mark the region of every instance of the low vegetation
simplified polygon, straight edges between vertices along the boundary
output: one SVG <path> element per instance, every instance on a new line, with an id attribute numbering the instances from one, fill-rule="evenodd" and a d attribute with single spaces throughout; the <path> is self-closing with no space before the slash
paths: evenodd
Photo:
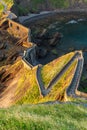
<path id="1" fill-rule="evenodd" d="M 74 55 L 76 53 L 72 52 L 70 53 L 65 55 L 57 59 L 52 62 L 48 63 L 47 65 L 43 66 L 41 72 L 42 80 L 44 84 L 45 88 L 49 83 L 53 78 L 54 78 L 56 74 L 58 74 L 61 70 L 70 60 Z"/>
<path id="2" fill-rule="evenodd" d="M 67 0 L 51 0 L 51 4 L 52 4 L 54 8 L 65 8 L 69 7 L 69 1 Z"/>
<path id="3" fill-rule="evenodd" d="M 64 98 L 66 88 L 68 87 L 72 79 L 74 72 L 75 67 L 77 63 L 77 61 L 74 61 L 67 71 L 66 71 L 60 79 L 53 87 L 49 94 L 44 97 L 40 94 L 40 89 L 37 83 L 36 78 L 36 71 L 37 67 L 36 67 L 33 69 L 32 70 L 27 67 L 24 66 L 21 59 L 20 58 L 12 65 L 1 67 L 0 72 L 2 69 L 6 69 L 5 73 L 1 76 L 1 78 L 0 80 L 2 84 L 4 80 L 4 86 L 8 86 L 6 85 L 8 84 L 9 94 L 12 90 L 12 85 L 9 84 L 12 83 L 14 88 L 14 82 L 16 82 L 15 86 L 14 95 L 13 93 L 11 104 L 34 104 L 44 102 L 53 101 L 58 100 L 63 101 L 65 97 Z M 75 53 L 71 53 L 69 54 L 68 54 L 55 60 L 49 64 L 49 68 L 51 67 L 52 68 L 51 64 L 54 65 L 52 72 L 52 74 L 54 72 L 55 76 L 58 72 L 57 66 L 59 68 L 60 68 L 59 66 L 63 67 L 63 63 L 64 65 L 74 54 Z M 60 62 L 62 58 L 66 59 L 61 65 L 61 62 Z M 47 72 L 50 73 L 51 70 L 50 70 Z M 51 77 L 50 79 L 51 81 L 53 77 Z M 3 92 L 6 93 L 6 90 Z M 9 87 L 10 85 L 11 87 L 10 89 Z M 5 99 L 4 96 L 3 98 Z M 56 67 L 56 71 L 55 69 Z M 3 102 L 4 104 L 4 101 Z"/>
<path id="4" fill-rule="evenodd" d="M 40 94 L 38 86 L 36 80 L 36 74 L 35 76 L 36 69 L 32 70 L 29 70 L 25 68 L 21 70 L 21 74 L 22 74 L 19 79 L 18 82 L 17 89 L 15 94 L 16 100 L 18 104 L 23 104 L 27 103 L 25 104 L 30 103 L 31 104 L 32 103 L 36 103 L 40 100 L 39 97 L 40 99 Z"/>
<path id="5" fill-rule="evenodd" d="M 77 61 L 75 61 L 69 68 L 65 74 L 64 72 L 64 74 L 61 78 L 53 87 L 51 91 L 47 96 L 43 97 L 40 93 L 37 83 L 35 77 L 36 79 L 35 74 L 36 70 L 24 70 L 23 73 L 18 82 L 17 93 L 16 91 L 16 96 L 21 94 L 22 93 L 26 92 L 25 93 L 24 96 L 22 95 L 22 98 L 18 99 L 20 98 L 18 98 L 17 104 L 22 104 L 27 103 L 31 104 L 32 103 L 34 104 L 44 102 L 59 100 L 61 101 L 64 100 L 65 96 L 64 98 L 66 88 L 68 87 L 72 79 L 74 72 L 75 67 L 77 63 Z M 55 67 L 56 65 L 56 63 L 58 59 L 57 59 L 55 63 Z M 58 66 L 58 62 L 57 65 L 58 67 L 60 64 Z M 50 72 L 49 70 L 48 74 Z M 57 74 L 57 69 L 56 72 Z"/>
<path id="6" fill-rule="evenodd" d="M 13 4 L 13 0 L 1 0 L 5 3 L 3 4 L 4 3 L 0 2 L 0 15 L 1 17 L 3 10 L 4 12 L 4 6 L 6 5 L 7 6 L 7 10 L 11 10 L 9 9 L 11 8 Z"/>
<path id="7" fill-rule="evenodd" d="M 7 6 L 8 11 L 12 6 L 14 4 L 14 0 L 3 0 L 6 4 Z"/>
<path id="8" fill-rule="evenodd" d="M 79 88 L 78 87 L 79 91 L 81 91 L 87 93 L 87 80 L 86 76 L 82 75 Z"/>
<path id="9" fill-rule="evenodd" d="M 0 14 L 1 14 L 4 8 L 4 7 L 0 2 Z"/>
<path id="10" fill-rule="evenodd" d="M 44 98 L 43 99 L 42 101 L 44 102 L 49 101 L 63 101 L 67 99 L 65 98 L 67 98 L 65 94 L 66 92 L 66 88 L 68 88 L 70 84 L 73 77 L 75 68 L 77 63 L 77 61 L 76 59 L 68 69 L 61 77 L 55 84 L 52 88 L 52 89 L 48 95 Z"/>
<path id="11" fill-rule="evenodd" d="M 68 130 L 87 130 L 87 108 L 85 104 L 81 105 L 82 104 L 67 103 L 65 104 L 58 104 L 40 105 L 26 105 L 16 106 L 6 109 L 0 109 L 0 130 L 34 130 Z"/>

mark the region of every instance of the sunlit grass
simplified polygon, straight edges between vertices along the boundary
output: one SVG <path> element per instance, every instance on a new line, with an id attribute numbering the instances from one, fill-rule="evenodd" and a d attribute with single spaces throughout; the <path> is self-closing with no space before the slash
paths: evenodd
<path id="1" fill-rule="evenodd" d="M 64 101 L 65 99 L 65 93 L 67 86 L 68 88 L 70 84 L 73 77 L 75 68 L 77 64 L 77 60 L 75 60 L 68 69 L 61 77 L 55 84 L 52 88 L 51 92 L 43 99 L 43 103 L 45 101 L 56 101 L 54 100 Z"/>
<path id="2" fill-rule="evenodd" d="M 10 9 L 14 3 L 13 0 L 3 0 L 5 3 L 7 7 L 7 10 L 11 10 Z M 3 6 L 2 2 L 0 2 L 0 18 L 2 15 L 3 10 L 4 12 L 4 4 Z"/>
<path id="3" fill-rule="evenodd" d="M 30 104 L 32 103 L 34 104 L 44 102 L 53 101 L 58 100 L 63 101 L 65 97 L 64 98 L 66 88 L 69 86 L 73 77 L 74 71 L 77 64 L 77 60 L 75 60 L 71 65 L 69 68 L 63 75 L 60 79 L 60 80 L 55 83 L 55 84 L 52 88 L 52 89 L 49 93 L 49 94 L 45 96 L 46 97 L 41 96 L 37 83 L 35 77 L 35 71 L 37 70 L 25 70 L 20 78 L 18 82 L 18 88 L 17 86 L 16 96 L 19 95 L 19 97 L 22 97 L 20 98 L 18 98 L 17 104 L 26 104 L 24 103 L 28 104 L 26 103 Z"/>
<path id="4" fill-rule="evenodd" d="M 36 77 L 35 72 L 36 74 L 36 68 L 32 70 L 26 69 L 28 68 L 24 68 L 21 70 L 21 74 L 20 77 L 18 81 L 17 89 L 15 95 L 16 97 L 20 97 L 18 99 L 16 98 L 18 104 L 29 103 L 37 103 L 39 101 L 40 95 L 39 89 L 36 81 Z"/>
<path id="5" fill-rule="evenodd" d="M 53 61 L 42 67 L 41 73 L 42 79 L 43 82 L 45 87 L 47 87 L 47 86 L 51 80 L 55 77 L 55 75 L 59 73 L 63 67 L 67 64 L 74 55 L 76 53 L 72 52 L 70 53 L 65 55 Z"/>
<path id="6" fill-rule="evenodd" d="M 6 4 L 8 8 L 8 10 L 11 8 L 14 3 L 14 1 L 12 0 L 3 0 Z"/>
<path id="7" fill-rule="evenodd" d="M 34 130 L 87 130 L 87 108 L 78 103 L 78 105 L 70 103 L 71 104 L 63 104 L 45 105 L 27 105 L 15 106 L 8 109 L 0 109 L 0 130 Z"/>
<path id="8" fill-rule="evenodd" d="M 37 83 L 36 78 L 36 73 L 37 67 L 36 67 L 33 69 L 29 69 L 28 67 L 24 66 L 22 61 L 21 59 L 17 60 L 13 65 L 8 66 L 7 70 L 3 76 L 2 79 L 3 81 L 7 75 L 11 74 L 11 77 L 7 79 L 5 80 L 8 81 L 9 81 L 9 79 L 13 81 L 13 79 L 17 78 L 16 79 L 16 91 L 14 93 L 14 97 L 12 101 L 12 104 L 35 104 L 45 102 L 51 101 L 55 101 L 57 100 L 61 101 L 65 100 L 65 91 L 66 89 L 69 85 L 73 77 L 74 72 L 76 64 L 77 64 L 77 60 L 74 61 L 67 70 L 55 84 L 50 91 L 45 97 L 41 95 L 40 89 Z M 54 69 L 56 65 L 56 71 L 55 71 L 56 73 L 54 74 L 57 74 L 57 66 L 59 62 L 58 61 L 63 58 L 65 59 L 64 57 L 57 59 L 54 66 Z M 67 57 L 66 59 L 70 59 L 71 57 L 74 53 L 72 53 L 66 56 Z M 65 60 L 66 63 L 67 60 Z M 50 73 L 49 71 L 48 73 Z M 60 63 L 61 65 L 61 62 Z"/>

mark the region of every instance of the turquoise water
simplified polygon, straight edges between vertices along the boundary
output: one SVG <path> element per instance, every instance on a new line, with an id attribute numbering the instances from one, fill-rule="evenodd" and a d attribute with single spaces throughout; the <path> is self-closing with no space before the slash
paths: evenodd
<path id="1" fill-rule="evenodd" d="M 69 48 L 74 48 L 75 50 L 80 49 L 86 49 L 87 47 L 87 21 L 81 21 L 81 22 L 70 24 L 68 24 L 64 23 L 61 27 L 61 29 L 59 29 L 59 33 L 60 31 L 63 35 L 63 39 L 62 37 L 61 44 L 59 46 L 61 47 L 59 48 L 71 49 Z M 57 27 L 56 25 L 55 29 L 55 31 Z"/>
<path id="2" fill-rule="evenodd" d="M 51 47 L 49 52 L 47 56 L 41 59 L 39 59 L 39 63 L 43 64 L 43 65 L 48 63 L 61 56 L 72 51 L 78 50 L 82 50 L 84 53 L 83 52 L 84 60 L 84 67 L 82 76 L 79 89 L 80 90 L 87 93 L 87 21 L 81 21 L 83 20 L 79 21 L 77 20 L 76 22 L 75 20 L 73 24 L 73 22 L 69 22 L 69 24 L 62 22 L 64 23 L 61 23 L 57 21 L 52 24 L 50 24 L 47 28 L 47 30 L 49 33 L 51 35 L 56 32 L 60 32 L 63 36 L 60 43 L 58 43 L 55 47 Z M 57 54 L 55 55 L 51 52 L 55 51 Z M 36 30 L 38 30 L 38 27 L 36 27 Z M 44 28 L 43 25 L 42 28 Z"/>
<path id="3" fill-rule="evenodd" d="M 61 23 L 57 21 L 52 24 L 49 24 L 49 26 L 47 28 L 48 33 L 51 35 L 56 32 L 60 32 L 63 36 L 60 43 L 57 44 L 57 46 L 51 48 L 46 57 L 39 60 L 40 63 L 42 64 L 46 64 L 51 61 L 63 55 L 72 51 L 79 50 L 87 51 L 87 21 L 78 21 L 80 22 L 76 21 L 75 23 L 69 23 L 69 24 L 62 22 L 64 23 Z M 87 54 L 85 51 L 84 56 L 85 60 L 87 60 Z M 53 53 L 50 53 L 54 51 L 53 50 L 55 51 L 55 49 L 58 55 L 54 55 Z M 38 29 L 38 27 L 34 27 L 36 28 L 37 31 Z M 40 27 L 43 28 L 43 27 L 44 26 Z"/>

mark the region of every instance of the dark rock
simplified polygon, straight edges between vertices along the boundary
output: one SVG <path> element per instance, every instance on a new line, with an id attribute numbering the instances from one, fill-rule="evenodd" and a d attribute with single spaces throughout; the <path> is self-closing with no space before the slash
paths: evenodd
<path id="1" fill-rule="evenodd" d="M 47 54 L 47 50 L 48 49 L 44 48 L 39 47 L 36 52 L 38 58 L 41 58 L 46 56 Z"/>
<path id="2" fill-rule="evenodd" d="M 52 46 L 54 46 L 58 43 L 59 43 L 62 37 L 61 33 L 57 32 L 56 32 L 53 37 L 53 38 L 49 40 L 49 44 Z"/>
<path id="3" fill-rule="evenodd" d="M 0 49 L 5 49 L 6 48 L 6 44 L 4 43 L 0 43 Z"/>
<path id="4" fill-rule="evenodd" d="M 3 69 L 0 71 L 0 79 L 6 71 L 7 70 Z"/>
<path id="5" fill-rule="evenodd" d="M 43 44 L 43 41 L 40 39 L 34 39 L 33 42 L 36 43 L 37 46 L 39 46 Z"/>
<path id="6" fill-rule="evenodd" d="M 47 29 L 43 29 L 43 31 L 42 32 L 35 35 L 35 38 L 36 42 L 40 42 L 39 41 L 43 43 L 43 41 L 51 39 L 51 37 L 49 33 L 48 31 L 47 33 Z"/>
<path id="7" fill-rule="evenodd" d="M 13 52 L 15 53 L 11 53 L 10 55 L 7 59 L 7 63 L 15 61 L 19 55 L 19 52 Z"/>
<path id="8" fill-rule="evenodd" d="M 5 55 L 6 54 L 0 54 L 0 61 L 2 61 L 6 58 Z"/>

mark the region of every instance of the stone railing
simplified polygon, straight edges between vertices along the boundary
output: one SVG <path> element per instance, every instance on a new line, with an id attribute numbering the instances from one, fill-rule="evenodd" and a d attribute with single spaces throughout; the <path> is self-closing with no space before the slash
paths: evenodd
<path id="1" fill-rule="evenodd" d="M 25 58 L 23 55 L 22 60 L 22 61 L 25 67 L 29 69 L 32 69 L 33 67 Z"/>
<path id="2" fill-rule="evenodd" d="M 83 70 L 84 60 L 81 50 L 80 52 L 80 56 L 78 58 L 78 63 L 75 70 L 74 75 L 69 87 L 66 89 L 66 95 L 74 97 L 82 97 L 87 98 L 87 94 L 79 91 L 78 90 L 79 85 L 82 73 Z"/>
<path id="3" fill-rule="evenodd" d="M 79 95 L 77 96 L 82 97 L 87 98 L 87 94 L 78 90 L 80 80 L 78 79 L 79 80 L 76 87 L 75 91 L 76 95 Z M 78 73 L 79 77 L 80 78 L 81 78 L 82 72 L 83 71 L 84 59 L 82 53 L 81 54 L 81 65 L 79 69 L 79 75 Z"/>
<path id="4" fill-rule="evenodd" d="M 87 98 L 87 94 L 83 92 L 79 91 L 76 89 L 75 92 L 79 97 L 82 97 Z"/>
<path id="5" fill-rule="evenodd" d="M 49 82 L 48 87 L 47 85 L 45 89 L 45 87 L 42 80 L 41 73 L 41 67 L 43 66 L 38 65 L 38 67 L 36 73 L 36 79 L 38 84 L 39 90 L 40 88 L 40 93 L 44 96 L 48 94 L 52 88 L 53 86 L 61 77 L 66 71 L 68 68 L 73 62 L 77 57 L 79 53 L 77 52 L 75 52 L 74 56 L 71 58 L 69 62 L 65 64 L 65 66 L 61 69 L 63 70 L 59 70 L 61 71 Z M 47 89 L 46 90 L 46 88 L 47 88 Z"/>

